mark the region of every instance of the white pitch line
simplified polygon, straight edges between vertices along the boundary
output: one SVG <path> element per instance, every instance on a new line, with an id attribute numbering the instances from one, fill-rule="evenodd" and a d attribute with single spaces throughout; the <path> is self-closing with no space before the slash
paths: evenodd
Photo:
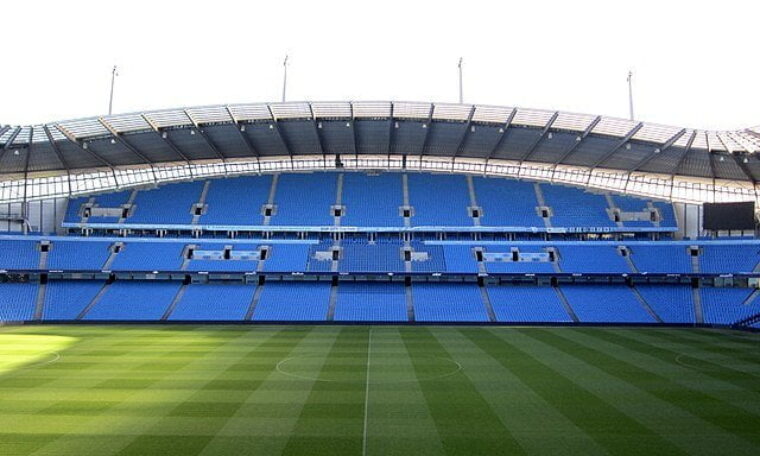
<path id="1" fill-rule="evenodd" d="M 368 404 L 370 380 L 371 346 L 372 348 L 372 327 L 370 326 L 368 338 L 367 361 L 366 374 L 365 397 L 364 411 L 363 434 L 363 442 L 362 455 L 366 456 L 367 452 L 367 439 L 368 417 Z"/>

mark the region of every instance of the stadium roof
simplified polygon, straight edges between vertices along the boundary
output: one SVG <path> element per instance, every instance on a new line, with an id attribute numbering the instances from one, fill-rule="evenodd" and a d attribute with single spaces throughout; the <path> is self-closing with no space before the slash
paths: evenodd
<path id="1" fill-rule="evenodd" d="M 0 125 L 0 181 L 85 172 L 89 170 L 153 166 L 169 163 L 225 162 L 238 160 L 324 155 L 441 158 L 450 161 L 497 161 L 558 167 L 573 167 L 589 173 L 605 170 L 628 173 L 651 173 L 664 176 L 731 181 L 754 187 L 760 175 L 760 127 L 731 131 L 709 131 L 675 127 L 610 117 L 510 107 L 418 102 L 283 102 L 194 107 L 96 117 L 27 126 Z"/>

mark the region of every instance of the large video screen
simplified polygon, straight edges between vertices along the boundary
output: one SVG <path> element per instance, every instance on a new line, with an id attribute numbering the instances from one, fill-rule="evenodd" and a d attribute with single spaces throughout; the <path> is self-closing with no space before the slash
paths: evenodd
<path id="1" fill-rule="evenodd" d="M 704 211 L 703 228 L 707 230 L 753 230 L 755 226 L 754 219 L 755 206 L 754 202 L 740 202 L 738 203 L 704 203 L 703 207 Z"/>

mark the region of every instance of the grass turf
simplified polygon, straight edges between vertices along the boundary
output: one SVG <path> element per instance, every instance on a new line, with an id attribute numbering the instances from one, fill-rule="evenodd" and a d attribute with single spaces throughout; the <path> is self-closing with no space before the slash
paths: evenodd
<path id="1" fill-rule="evenodd" d="M 456 454 L 760 454 L 760 336 L 726 331 L 675 329 L 413 327 L 113 326 L 4 327 L 0 332 L 0 455 L 126 455 L 307 454 L 311 455 Z"/>

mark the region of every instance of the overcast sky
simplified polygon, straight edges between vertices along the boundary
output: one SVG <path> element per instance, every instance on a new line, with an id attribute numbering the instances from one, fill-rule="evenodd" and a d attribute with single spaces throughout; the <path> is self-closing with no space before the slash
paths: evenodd
<path id="1" fill-rule="evenodd" d="M 760 124 L 760 68 L 758 28 L 760 1 L 556 1 L 534 2 L 480 1 L 284 1 L 240 2 L 222 1 L 15 1 L 2 4 L 4 51 L 1 75 L 0 116 L 1 124 L 27 124 L 106 114 L 111 66 L 118 64 L 114 113 L 198 105 L 280 100 L 283 56 L 290 53 L 288 100 L 399 100 L 457 102 L 457 59 L 464 56 L 464 102 L 550 109 L 628 117 L 627 71 L 633 69 L 636 118 L 641 120 L 694 128 L 736 129 Z"/>

